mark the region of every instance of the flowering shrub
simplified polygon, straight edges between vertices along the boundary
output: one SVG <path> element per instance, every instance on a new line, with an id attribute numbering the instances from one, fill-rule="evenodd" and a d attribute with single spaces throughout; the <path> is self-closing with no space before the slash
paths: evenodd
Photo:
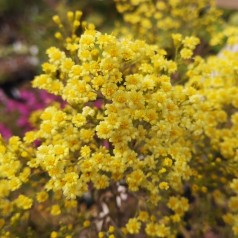
<path id="1" fill-rule="evenodd" d="M 42 65 L 43 73 L 34 79 L 33 86 L 62 97 L 67 102 L 63 108 L 56 104 L 46 108 L 35 121 L 39 123 L 35 129 L 26 133 L 22 139 L 13 135 L 7 142 L 1 139 L 0 154 L 0 217 L 1 237 L 57 237 L 167 237 L 186 236 L 188 232 L 193 237 L 200 237 L 211 229 L 217 230 L 224 238 L 238 234 L 237 206 L 238 202 L 237 155 L 238 142 L 237 133 L 238 116 L 237 59 L 237 52 L 225 47 L 218 55 L 208 55 L 203 58 L 195 53 L 204 38 L 184 33 L 182 23 L 170 37 L 171 43 L 169 48 L 175 51 L 173 58 L 161 47 L 160 43 L 127 38 L 126 36 L 117 37 L 112 34 L 99 33 L 93 25 L 81 21 L 81 11 L 67 13 L 72 27 L 72 36 L 67 36 L 62 49 L 52 47 L 47 50 L 49 60 Z M 223 34 L 228 46 L 237 43 L 236 27 L 231 29 L 228 35 L 225 28 Z M 126 6 L 133 12 L 134 6 L 144 6 L 152 1 L 128 1 Z M 63 24 L 57 15 L 52 18 L 63 30 Z M 194 22 L 203 28 L 203 21 L 199 25 L 198 14 L 193 16 Z M 157 7 L 166 9 L 166 2 L 158 1 Z M 191 6 L 199 13 L 201 5 L 195 3 Z M 64 38 L 63 33 L 59 32 L 55 35 L 59 40 Z M 185 0 L 181 12 L 190 5 Z M 227 229 L 224 222 L 229 223 L 233 229 Z M 207 24 L 217 23 L 211 18 Z M 175 4 L 179 1 L 168 1 Z M 208 17 L 205 11 L 204 20 Z M 203 0 L 201 4 L 209 3 Z"/>

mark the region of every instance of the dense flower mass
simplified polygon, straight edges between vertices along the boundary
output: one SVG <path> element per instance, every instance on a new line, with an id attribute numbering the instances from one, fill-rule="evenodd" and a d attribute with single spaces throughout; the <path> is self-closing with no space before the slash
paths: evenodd
<path id="1" fill-rule="evenodd" d="M 82 12 L 68 12 L 67 16 L 72 28 L 72 35 L 66 37 L 62 48 L 52 47 L 47 50 L 48 61 L 42 65 L 43 73 L 34 79 L 33 86 L 60 96 L 66 103 L 63 107 L 58 103 L 51 105 L 33 118 L 37 125 L 35 129 L 26 133 L 22 139 L 13 135 L 7 142 L 1 137 L 0 152 L 0 237 L 16 237 L 23 231 L 27 232 L 27 237 L 36 237 L 44 231 L 45 237 L 101 237 L 175 237 L 179 234 L 189 232 L 185 229 L 190 228 L 192 237 L 201 237 L 207 230 L 218 229 L 225 237 L 231 235 L 231 231 L 225 229 L 224 221 L 231 225 L 234 234 L 238 235 L 237 216 L 238 207 L 237 152 L 238 142 L 237 131 L 238 121 L 237 52 L 232 49 L 237 43 L 238 34 L 235 28 L 229 35 L 224 28 L 222 37 L 226 37 L 226 45 L 219 54 L 203 57 L 199 55 L 198 49 L 202 45 L 204 34 L 210 38 L 213 45 L 217 37 L 216 28 L 218 12 L 212 1 L 157 1 L 137 0 L 123 1 L 115 0 L 119 11 L 124 14 L 124 19 L 139 29 L 140 39 L 134 39 L 122 33 L 119 37 L 97 31 L 93 25 L 81 21 Z M 63 40 L 64 26 L 59 17 L 54 15 L 53 19 L 62 31 L 56 34 L 56 38 Z M 158 35 L 152 33 L 151 28 L 156 28 L 161 35 L 161 39 L 151 38 Z M 161 40 L 169 39 L 166 51 Z M 183 19 L 191 9 L 190 20 Z"/>

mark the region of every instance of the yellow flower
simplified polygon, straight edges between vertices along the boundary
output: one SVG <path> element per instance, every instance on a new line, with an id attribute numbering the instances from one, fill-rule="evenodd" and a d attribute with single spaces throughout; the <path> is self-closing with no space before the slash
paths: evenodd
<path id="1" fill-rule="evenodd" d="M 95 188 L 100 189 L 104 189 L 108 187 L 109 185 L 109 180 L 107 176 L 105 175 L 97 175 L 99 176 L 94 176 L 92 179 L 92 180 L 94 184 Z"/>
<path id="2" fill-rule="evenodd" d="M 84 221 L 83 226 L 84 228 L 88 228 L 90 226 L 91 222 L 89 220 L 85 220 L 87 221 Z"/>
<path id="3" fill-rule="evenodd" d="M 80 152 L 82 157 L 87 158 L 89 158 L 91 151 L 90 147 L 85 145 L 86 146 L 81 147 L 81 151 Z"/>
<path id="4" fill-rule="evenodd" d="M 183 43 L 184 47 L 189 49 L 194 50 L 195 48 L 200 42 L 199 38 L 191 36 L 192 37 L 185 37 L 185 40 L 184 38 Z"/>
<path id="5" fill-rule="evenodd" d="M 115 231 L 115 227 L 114 226 L 110 226 L 109 229 L 109 233 L 113 233 Z"/>
<path id="6" fill-rule="evenodd" d="M 71 58 L 66 58 L 62 60 L 61 65 L 62 72 L 66 72 L 66 73 L 70 72 L 71 69 L 74 65 L 74 63 Z"/>
<path id="7" fill-rule="evenodd" d="M 52 47 L 48 49 L 46 53 L 48 54 L 50 63 L 52 63 L 54 65 L 58 65 L 61 61 L 61 60 L 65 59 L 65 53 L 61 51 L 55 47 Z"/>
<path id="8" fill-rule="evenodd" d="M 18 189 L 21 185 L 22 184 L 20 179 L 16 177 L 12 177 L 9 181 L 9 184 L 11 191 L 14 191 Z"/>
<path id="9" fill-rule="evenodd" d="M 43 191 L 42 191 L 38 193 L 37 194 L 37 201 L 41 203 L 41 202 L 45 202 L 48 198 L 49 196 L 47 192 Z"/>
<path id="10" fill-rule="evenodd" d="M 96 127 L 97 135 L 100 137 L 98 138 L 103 138 L 105 139 L 109 137 L 111 133 L 111 126 L 106 122 L 100 122 L 100 124 Z"/>
<path id="11" fill-rule="evenodd" d="M 182 42 L 182 35 L 178 33 L 176 34 L 172 34 L 172 38 L 175 46 L 176 46 Z"/>
<path id="12" fill-rule="evenodd" d="M 238 194 L 238 179 L 233 179 L 231 185 L 230 183 L 230 187 L 234 190 L 233 191 Z"/>
<path id="13" fill-rule="evenodd" d="M 58 237 L 58 233 L 56 231 L 52 231 L 54 232 L 51 232 L 50 238 L 57 238 Z"/>
<path id="14" fill-rule="evenodd" d="M 126 225 L 126 230 L 127 228 L 128 233 L 133 234 L 138 234 L 140 230 L 141 224 L 136 218 L 131 218 Z"/>
<path id="15" fill-rule="evenodd" d="M 130 174 L 128 175 L 126 180 L 128 184 L 130 190 L 132 191 L 136 191 L 140 188 L 139 187 L 142 183 L 144 179 L 144 175 L 142 171 L 140 170 L 136 170 L 134 171 Z"/>
<path id="16" fill-rule="evenodd" d="M 54 15 L 52 18 L 55 23 L 57 24 L 61 24 L 61 21 L 58 15 Z"/>
<path id="17" fill-rule="evenodd" d="M 184 59 L 188 59 L 192 57 L 193 53 L 189 48 L 183 48 L 180 52 L 180 54 L 183 60 Z"/>
<path id="18" fill-rule="evenodd" d="M 25 210 L 30 209 L 33 203 L 33 200 L 30 198 L 24 195 L 20 194 L 16 200 L 15 201 L 16 206 Z"/>
<path id="19" fill-rule="evenodd" d="M 104 232 L 99 232 L 98 234 L 98 238 L 104 238 Z"/>
<path id="20" fill-rule="evenodd" d="M 147 235 L 150 236 L 156 236 L 158 231 L 158 224 L 154 223 L 147 223 L 146 226 L 145 230 Z"/>
<path id="21" fill-rule="evenodd" d="M 149 219 L 149 215 L 148 212 L 144 211 L 140 211 L 138 218 L 140 220 L 144 222 L 145 222 Z"/>
<path id="22" fill-rule="evenodd" d="M 159 188 L 162 190 L 168 190 L 169 188 L 169 186 L 167 182 L 162 182 L 159 184 Z"/>
<path id="23" fill-rule="evenodd" d="M 59 206 L 60 205 L 53 205 L 51 208 L 51 213 L 50 211 L 51 215 L 56 216 L 60 215 L 61 214 L 61 210 Z"/>
<path id="24" fill-rule="evenodd" d="M 228 204 L 229 207 L 233 212 L 237 212 L 238 210 L 238 197 L 231 197 Z"/>
<path id="25" fill-rule="evenodd" d="M 77 114 L 73 116 L 72 120 L 73 124 L 77 127 L 79 127 L 83 126 L 86 122 L 86 118 L 81 114 Z"/>

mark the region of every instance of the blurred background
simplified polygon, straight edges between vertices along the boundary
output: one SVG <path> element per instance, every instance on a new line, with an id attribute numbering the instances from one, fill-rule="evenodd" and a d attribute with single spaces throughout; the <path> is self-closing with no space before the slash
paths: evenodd
<path id="1" fill-rule="evenodd" d="M 221 7 L 227 8 L 231 8 L 231 9 L 233 8 L 237 9 L 238 7 L 238 1 L 236 0 L 217 0 L 217 5 Z"/>
<path id="2" fill-rule="evenodd" d="M 28 0 L 0 0 L 0 96 L 0 132 L 5 138 L 9 138 L 12 134 L 21 136 L 28 130 L 32 129 L 34 122 L 34 117 L 33 110 L 35 114 L 54 101 L 59 99 L 51 95 L 46 92 L 31 88 L 31 81 L 40 71 L 40 64 L 45 61 L 45 50 L 50 46 L 60 44 L 53 36 L 57 28 L 51 19 L 53 15 L 57 14 L 63 18 L 69 10 L 79 10 L 83 11 L 83 19 L 95 24 L 98 30 L 105 32 L 111 32 L 113 28 L 115 20 L 121 21 L 121 16 L 117 13 L 114 1 L 109 0 Z M 236 9 L 238 9 L 238 0 L 217 0 L 217 5 L 225 9 L 223 18 L 235 25 L 238 25 L 238 15 Z"/>

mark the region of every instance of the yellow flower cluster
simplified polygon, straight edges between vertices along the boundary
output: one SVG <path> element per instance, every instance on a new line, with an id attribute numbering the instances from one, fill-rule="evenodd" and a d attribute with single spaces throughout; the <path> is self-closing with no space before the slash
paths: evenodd
<path id="1" fill-rule="evenodd" d="M 200 175 L 197 175 L 198 178 L 203 174 L 207 174 L 211 173 L 212 167 L 205 169 L 208 162 L 217 169 L 212 172 L 210 179 L 199 179 L 197 183 L 205 185 L 206 191 L 208 186 L 208 190 L 213 191 L 216 202 L 224 206 L 225 198 L 218 194 L 216 189 L 222 184 L 227 184 L 230 177 L 235 178 L 231 184 L 232 189 L 236 194 L 237 162 L 238 155 L 237 150 L 238 146 L 237 129 L 237 120 L 238 96 L 237 71 L 238 67 L 237 60 L 238 52 L 234 50 L 229 37 L 228 36 L 226 48 L 225 46 L 217 56 L 210 56 L 205 60 L 197 56 L 187 73 L 188 79 L 188 85 L 196 87 L 205 97 L 204 100 L 209 101 L 210 105 L 213 109 L 210 113 L 206 115 L 208 123 L 205 125 L 204 129 L 206 137 L 209 138 L 209 148 L 206 144 L 202 145 L 201 149 L 204 158 L 203 160 L 199 159 L 200 168 L 194 164 L 194 167 Z M 237 214 L 236 205 L 237 197 L 232 195 L 229 200 L 228 206 L 234 215 L 233 218 L 230 212 L 224 218 L 225 222 L 232 224 L 234 233 L 238 235 L 237 222 Z M 230 189 L 226 187 L 221 188 L 226 195 Z M 234 34 L 230 37 L 233 38 Z"/>
<path id="2" fill-rule="evenodd" d="M 188 141 L 201 132 L 202 122 L 195 123 L 195 118 L 203 112 L 199 109 L 203 104 L 202 99 L 192 103 L 191 99 L 196 96 L 196 90 L 191 87 L 183 88 L 179 86 L 173 87 L 170 81 L 170 75 L 176 71 L 176 63 L 166 59 L 164 51 L 157 47 L 149 45 L 142 41 L 119 40 L 113 36 L 97 32 L 93 27 L 85 30 L 83 34 L 78 38 L 78 50 L 73 57 L 67 57 L 65 53 L 54 47 L 48 50 L 49 62 L 62 78 L 58 78 L 51 71 L 43 69 L 45 73 L 35 78 L 33 86 L 49 90 L 53 93 L 60 94 L 69 103 L 64 109 L 49 107 L 41 115 L 42 122 L 40 126 L 40 130 L 36 132 L 35 138 L 41 139 L 42 143 L 36 152 L 36 158 L 29 163 L 33 166 L 40 166 L 48 173 L 51 178 L 47 185 L 47 189 L 57 190 L 62 189 L 65 196 L 72 199 L 87 191 L 87 184 L 91 181 L 98 190 L 108 187 L 111 177 L 118 181 L 125 178 L 131 191 L 137 191 L 140 187 L 148 189 L 152 195 L 159 193 L 159 189 L 167 190 L 174 179 L 182 186 L 178 171 L 186 173 L 186 177 L 190 177 L 189 167 L 186 163 L 190 160 L 191 142 Z M 103 107 L 106 109 L 88 107 L 95 101 L 104 98 Z M 173 169 L 169 166 L 165 169 L 161 160 L 167 159 L 169 155 L 174 164 Z M 61 90 L 57 93 L 50 89 L 52 84 L 61 83 Z M 103 140 L 109 143 L 108 148 L 102 147 Z M 162 177 L 156 175 L 158 170 L 164 170 Z M 189 38 L 185 38 L 184 45 L 188 44 Z M 85 58 L 84 50 L 88 52 L 89 57 Z M 42 83 L 42 78 L 50 79 Z M 178 139 L 178 135 L 185 136 Z M 97 52 L 96 56 L 93 52 Z"/>
<path id="3" fill-rule="evenodd" d="M 184 35 L 191 35 L 195 34 L 200 37 L 209 36 L 213 35 L 216 30 L 216 24 L 221 21 L 220 17 L 221 13 L 215 6 L 215 0 L 204 0 L 200 1 L 192 0 L 158 0 L 154 1 L 150 0 L 114 0 L 118 11 L 122 14 L 125 22 L 130 24 L 131 27 L 134 31 L 132 36 L 134 37 L 143 39 L 149 42 L 158 44 L 158 43 L 164 47 L 170 47 L 170 37 L 172 33 L 180 33 Z M 126 32 L 126 34 L 131 34 L 131 30 Z"/>
<path id="4" fill-rule="evenodd" d="M 47 225 L 40 224 L 33 214 L 37 213 L 47 220 L 53 219 L 52 230 L 46 232 L 46 237 L 77 237 L 88 232 L 93 237 L 123 237 L 140 234 L 152 237 L 176 237 L 185 222 L 184 214 L 188 213 L 191 217 L 191 223 L 199 217 L 190 213 L 196 212 L 196 205 L 192 201 L 194 197 L 207 209 L 215 202 L 217 210 L 212 212 L 215 218 L 228 207 L 224 220 L 232 225 L 234 233 L 238 235 L 238 184 L 237 180 L 238 140 L 237 134 L 238 122 L 237 51 L 232 51 L 228 44 L 234 43 L 235 31 L 228 37 L 227 46 L 219 54 L 205 58 L 194 56 L 194 50 L 201 41 L 191 30 L 198 31 L 201 27 L 210 32 L 210 23 L 215 22 L 218 12 L 211 1 L 178 1 L 174 0 L 164 1 L 134 0 L 122 1 L 116 0 L 117 6 L 120 12 L 124 13 L 125 20 L 138 27 L 140 36 L 146 40 L 133 40 L 128 37 L 119 37 L 97 31 L 93 25 L 81 21 L 81 12 L 68 12 L 67 16 L 72 29 L 72 36 L 64 36 L 61 32 L 56 33 L 56 38 L 65 39 L 64 50 L 53 46 L 47 50 L 49 60 L 42 65 L 43 73 L 34 79 L 33 86 L 61 96 L 66 105 L 54 104 L 44 110 L 40 115 L 38 128 L 25 134 L 24 138 L 12 137 L 7 143 L 1 138 L 0 149 L 0 219 L 1 237 L 7 237 L 16 231 L 8 228 L 13 224 L 31 219 L 34 225 L 46 230 Z M 161 46 L 160 40 L 155 38 L 152 28 L 161 33 L 166 31 L 170 34 L 171 46 L 179 54 L 173 60 Z M 92 197 L 96 200 L 93 209 L 87 212 L 82 204 L 81 198 L 89 207 Z M 214 221 L 208 221 L 209 216 L 203 215 L 200 225 L 212 225 Z M 54 15 L 53 19 L 63 33 L 64 26 L 59 17 Z M 186 61 L 186 68 L 181 68 L 181 59 Z M 15 216 L 14 208 L 22 215 Z M 56 232 L 55 222 L 60 225 Z M 232 190 L 235 195 L 228 197 Z M 229 198 L 228 205 L 223 201 Z M 77 35 L 78 30 L 83 33 Z M 195 225 L 195 229 L 202 230 Z M 180 82 L 186 82 L 183 86 Z M 226 186 L 230 181 L 230 187 Z"/>

